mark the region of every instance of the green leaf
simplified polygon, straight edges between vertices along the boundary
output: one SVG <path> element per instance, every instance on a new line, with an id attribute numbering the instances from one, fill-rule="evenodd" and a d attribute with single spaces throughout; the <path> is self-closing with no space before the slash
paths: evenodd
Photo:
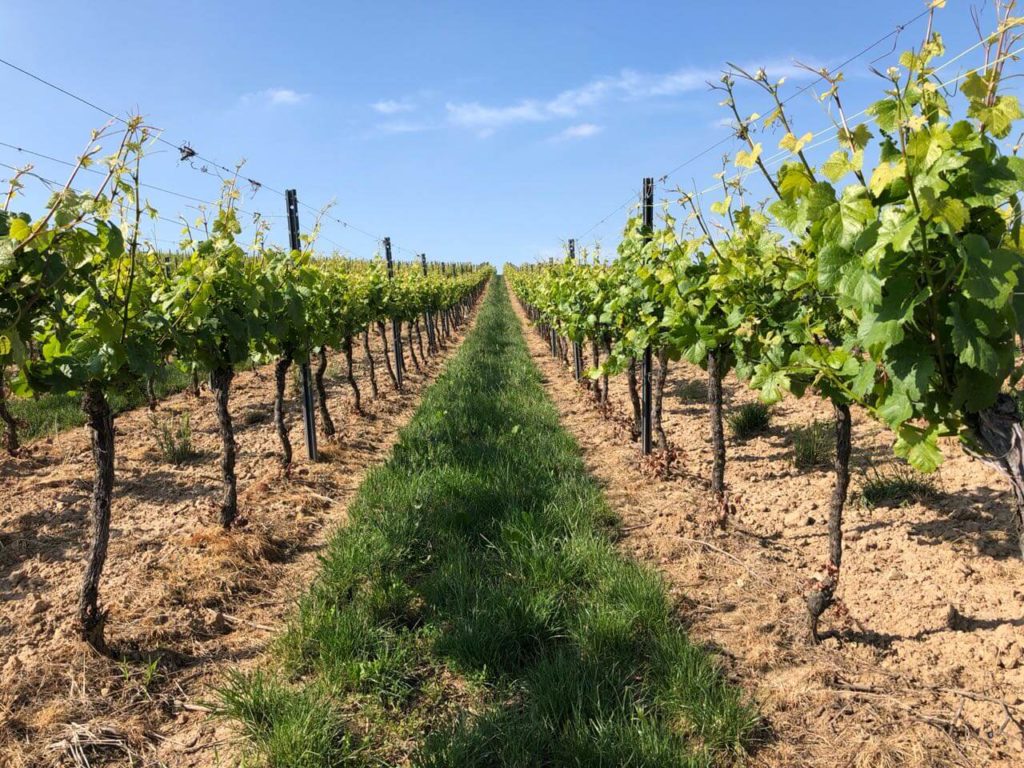
<path id="1" fill-rule="evenodd" d="M 898 429 L 894 452 L 899 456 L 905 459 L 917 470 L 928 473 L 935 471 L 942 463 L 943 457 L 938 445 L 938 427 L 931 427 L 925 429 L 905 424 Z"/>
<path id="2" fill-rule="evenodd" d="M 975 101 L 968 110 L 968 114 L 978 119 L 995 138 L 1004 138 L 1009 135 L 1014 121 L 1024 117 L 1017 96 L 1004 95 L 997 98 L 996 102 L 990 106 Z"/>
<path id="3" fill-rule="evenodd" d="M 25 221 L 20 218 L 14 218 L 10 221 L 9 228 L 9 235 L 13 240 L 22 241 L 29 237 L 31 233 L 31 228 Z"/>
<path id="4" fill-rule="evenodd" d="M 982 308 L 971 305 L 961 306 L 961 302 L 951 302 L 948 322 L 951 326 L 954 350 L 963 364 L 994 376 L 999 368 L 999 359 L 994 348 L 986 337 L 988 329 L 976 313 Z"/>
<path id="5" fill-rule="evenodd" d="M 732 200 L 732 196 L 727 196 L 722 200 L 711 204 L 710 209 L 712 212 L 718 215 L 726 215 L 730 208 Z"/>
<path id="6" fill-rule="evenodd" d="M 895 388 L 881 398 L 875 409 L 877 414 L 882 421 L 894 428 L 913 417 L 914 413 L 913 406 L 909 397 L 905 391 Z"/>
<path id="7" fill-rule="evenodd" d="M 806 195 L 812 187 L 814 182 L 802 164 L 797 162 L 792 162 L 782 166 L 779 171 L 779 192 L 785 199 L 792 200 Z"/>
<path id="8" fill-rule="evenodd" d="M 762 151 L 762 145 L 757 142 L 750 151 L 742 150 L 738 151 L 735 158 L 735 165 L 740 168 L 744 168 L 748 169 L 753 168 L 756 162 L 760 156 Z"/>
<path id="9" fill-rule="evenodd" d="M 863 156 L 862 152 L 858 150 L 851 160 L 850 152 L 844 150 L 837 150 L 831 154 L 822 166 L 822 170 L 826 177 L 834 183 L 838 181 L 844 176 L 851 172 L 861 168 L 863 160 Z"/>
<path id="10" fill-rule="evenodd" d="M 860 368 L 857 374 L 850 383 L 850 388 L 854 395 L 858 399 L 863 400 L 867 394 L 873 390 L 877 379 L 877 368 L 874 362 L 870 360 L 866 360 L 861 363 Z"/>
<path id="11" fill-rule="evenodd" d="M 901 159 L 899 162 L 892 164 L 886 162 L 882 162 L 878 164 L 872 174 L 869 185 L 872 194 L 876 197 L 880 196 L 889 186 L 892 182 L 898 179 L 903 180 L 905 173 L 905 168 L 904 163 Z"/>
<path id="12" fill-rule="evenodd" d="M 779 148 L 787 150 L 792 153 L 796 154 L 813 139 L 813 133 L 808 132 L 798 139 L 793 133 L 787 132 L 783 138 L 779 142 Z"/>

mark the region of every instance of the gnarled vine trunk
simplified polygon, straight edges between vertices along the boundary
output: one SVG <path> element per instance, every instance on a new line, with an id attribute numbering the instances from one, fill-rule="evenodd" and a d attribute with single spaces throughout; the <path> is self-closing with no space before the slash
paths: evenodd
<path id="1" fill-rule="evenodd" d="M 416 337 L 418 344 L 421 359 L 426 365 L 427 359 L 427 355 L 424 350 L 424 346 L 419 317 L 417 317 L 414 325 Z"/>
<path id="2" fill-rule="evenodd" d="M 662 419 L 664 394 L 668 371 L 668 352 L 663 349 L 657 352 L 657 371 L 653 381 L 652 404 L 652 421 L 656 446 L 663 451 L 667 449 L 668 445 Z"/>
<path id="3" fill-rule="evenodd" d="M 637 365 L 635 358 L 630 358 L 627 370 L 627 378 L 629 394 L 632 407 L 632 415 L 631 434 L 634 441 L 641 436 L 642 406 L 639 393 Z"/>
<path id="4" fill-rule="evenodd" d="M 198 372 L 194 370 L 192 373 L 191 390 L 192 397 L 199 398 L 201 394 L 201 390 Z"/>
<path id="5" fill-rule="evenodd" d="M 410 358 L 416 371 L 421 373 L 421 368 L 415 352 L 413 326 L 413 322 L 407 322 L 406 325 L 408 346 Z M 422 352 L 422 345 L 421 347 L 421 354 Z"/>
<path id="6" fill-rule="evenodd" d="M 590 347 L 593 366 L 596 371 L 600 364 L 600 355 L 598 342 L 595 340 L 591 340 Z M 601 383 L 600 379 L 594 379 L 594 401 L 599 404 L 603 401 Z"/>
<path id="7" fill-rule="evenodd" d="M 17 453 L 20 447 L 17 430 L 17 423 L 13 416 L 10 412 L 7 405 L 5 383 L 5 372 L 0 368 L 0 419 L 4 423 L 5 447 L 8 453 L 13 456 Z"/>
<path id="8" fill-rule="evenodd" d="M 835 475 L 829 513 L 828 529 L 829 539 L 829 560 L 826 573 L 807 597 L 809 639 L 811 643 L 819 643 L 818 624 L 820 617 L 833 603 L 840 576 L 842 553 L 842 518 L 847 496 L 850 478 L 849 465 L 852 446 L 852 420 L 849 406 L 844 404 L 834 404 L 836 445 L 834 468 Z"/>
<path id="9" fill-rule="evenodd" d="M 718 496 L 724 495 L 725 487 L 725 477 L 726 455 L 723 420 L 723 406 L 722 383 L 723 373 L 721 356 L 723 352 L 719 349 L 709 351 L 707 361 L 708 385 L 708 399 L 711 423 L 711 430 L 713 461 L 711 485 L 712 492 Z"/>
<path id="10" fill-rule="evenodd" d="M 115 468 L 113 416 L 104 392 L 97 386 L 91 383 L 85 390 L 81 407 L 86 416 L 94 465 L 94 484 L 91 511 L 91 536 L 86 567 L 79 600 L 78 614 L 79 626 L 83 639 L 98 652 L 107 653 L 104 635 L 106 612 L 99 608 L 99 587 L 106 558 L 109 540 L 112 494 Z"/>
<path id="11" fill-rule="evenodd" d="M 326 347 L 320 346 L 317 355 L 317 366 L 314 373 L 314 380 L 317 396 L 318 406 L 325 436 L 330 437 L 335 435 L 336 429 L 327 405 L 327 394 L 324 379 L 328 365 Z"/>
<path id="12" fill-rule="evenodd" d="M 376 326 L 383 346 L 384 354 L 384 359 L 386 371 L 396 390 L 399 389 L 398 379 L 390 360 L 390 352 L 385 325 L 382 321 L 377 321 Z"/>
<path id="13" fill-rule="evenodd" d="M 210 386 L 214 396 L 219 429 L 222 443 L 221 465 L 223 492 L 219 520 L 224 529 L 230 528 L 237 516 L 237 483 L 235 471 L 236 457 L 236 446 L 232 420 L 229 408 L 230 387 L 234 376 L 233 366 L 222 366 L 213 370 L 210 375 Z"/>
<path id="14" fill-rule="evenodd" d="M 354 400 L 353 405 L 353 409 L 357 414 L 362 415 L 363 413 L 361 405 L 361 395 L 356 378 L 354 374 L 353 357 L 353 341 L 351 336 L 347 336 L 344 340 L 343 345 L 343 350 L 346 361 L 346 377 L 352 391 Z"/>
<path id="15" fill-rule="evenodd" d="M 148 409 L 154 412 L 157 408 L 157 398 L 155 388 L 155 377 L 151 376 L 147 376 L 145 382 L 147 402 Z"/>
<path id="16" fill-rule="evenodd" d="M 1024 558 L 1024 429 L 1016 398 L 1001 392 L 993 406 L 976 414 L 969 414 L 967 420 L 970 431 L 980 450 L 968 450 L 972 455 L 995 469 L 1008 480 L 1014 497 L 1014 514 L 1019 548 Z"/>
<path id="17" fill-rule="evenodd" d="M 364 353 L 368 368 L 368 372 L 371 388 L 371 395 L 375 400 L 379 395 L 379 391 L 376 376 L 374 360 L 370 349 L 369 340 L 369 326 L 363 331 L 362 342 Z"/>
<path id="18" fill-rule="evenodd" d="M 607 369 L 602 375 L 602 384 L 601 405 L 607 405 L 609 401 L 609 375 Z M 610 357 L 611 351 L 610 341 L 605 337 L 602 344 L 606 357 Z"/>
<path id="19" fill-rule="evenodd" d="M 292 448 L 285 419 L 285 403 L 284 399 L 287 380 L 287 374 L 292 362 L 292 356 L 286 353 L 279 358 L 275 365 L 275 386 L 274 419 L 282 449 L 282 464 L 286 471 L 292 466 Z"/>

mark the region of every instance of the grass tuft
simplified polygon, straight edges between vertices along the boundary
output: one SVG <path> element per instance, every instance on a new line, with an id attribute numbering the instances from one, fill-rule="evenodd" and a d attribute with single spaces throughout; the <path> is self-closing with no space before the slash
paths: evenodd
<path id="1" fill-rule="evenodd" d="M 189 413 L 185 412 L 177 416 L 169 416 L 163 419 L 156 414 L 150 414 L 150 421 L 158 451 L 164 460 L 176 466 L 183 464 L 195 458 L 197 454 L 192 442 L 192 432 Z"/>
<path id="2" fill-rule="evenodd" d="M 884 506 L 895 507 L 931 500 L 939 496 L 939 490 L 933 477 L 925 475 L 902 463 L 890 463 L 881 469 L 873 468 L 861 487 L 861 500 L 865 507 L 872 508 Z"/>
<path id="3" fill-rule="evenodd" d="M 833 423 L 828 421 L 815 421 L 807 426 L 795 429 L 792 434 L 792 439 L 794 450 L 793 458 L 794 466 L 799 469 L 824 468 L 829 468 L 834 465 L 836 446 L 835 427 Z"/>
<path id="4" fill-rule="evenodd" d="M 761 402 L 756 401 L 744 404 L 728 415 L 727 421 L 734 437 L 740 440 L 746 440 L 765 433 L 769 428 L 771 420 L 771 410 L 769 406 Z"/>
<path id="5" fill-rule="evenodd" d="M 346 723 L 361 736 L 347 757 L 358 765 L 476 766 L 525 765 L 708 766 L 726 762 L 742 751 L 758 719 L 738 689 L 725 682 L 711 655 L 688 641 L 676 619 L 664 584 L 656 572 L 620 555 L 609 538 L 614 517 L 545 393 L 500 278 L 486 299 L 475 330 L 430 390 L 385 465 L 370 470 L 349 510 L 349 523 L 328 543 L 319 576 L 275 647 L 283 679 L 302 680 L 302 687 L 290 688 L 266 676 L 235 677 L 222 693 L 226 713 L 237 720 L 267 765 L 292 765 L 271 754 L 268 734 L 297 730 L 293 723 L 315 703 L 327 733 L 337 734 Z"/>
<path id="6" fill-rule="evenodd" d="M 244 725 L 244 733 L 252 750 L 262 758 L 266 765 L 293 768 L 319 768 L 359 764 L 352 761 L 353 751 L 351 741 L 329 699 L 313 687 L 288 687 L 276 678 L 261 671 L 249 673 L 231 672 L 224 686 L 218 689 L 220 701 L 219 714 Z"/>
<path id="7" fill-rule="evenodd" d="M 694 403 L 706 403 L 708 400 L 708 384 L 705 380 L 695 379 L 688 379 L 678 383 L 674 389 L 673 394 L 678 398 L 684 401 Z"/>

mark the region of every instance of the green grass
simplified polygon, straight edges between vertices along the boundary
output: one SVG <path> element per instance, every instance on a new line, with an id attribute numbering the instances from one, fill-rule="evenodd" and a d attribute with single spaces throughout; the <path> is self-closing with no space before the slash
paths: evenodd
<path id="1" fill-rule="evenodd" d="M 795 429 L 792 434 L 792 440 L 794 448 L 793 461 L 796 468 L 800 469 L 823 468 L 829 468 L 834 465 L 836 446 L 835 426 L 833 422 L 825 421 L 815 421 L 807 426 Z"/>
<path id="2" fill-rule="evenodd" d="M 330 541 L 318 577 L 277 644 L 272 671 L 234 676 L 222 691 L 222 711 L 248 735 L 253 759 L 270 766 L 357 766 L 409 764 L 420 766 L 705 766 L 722 764 L 741 754 L 758 719 L 741 694 L 724 680 L 710 654 L 688 640 L 676 622 L 664 584 L 655 572 L 619 555 L 611 540 L 615 519 L 547 398 L 499 278 L 486 299 L 476 329 L 425 398 L 387 463 L 369 472 L 350 510 L 350 520 Z"/>
<path id="3" fill-rule="evenodd" d="M 8 404 L 12 414 L 19 423 L 19 438 L 27 440 L 84 425 L 85 417 L 81 410 L 81 396 L 76 394 L 42 395 L 38 400 L 11 398 Z M 156 398 L 161 399 L 185 389 L 191 382 L 191 376 L 172 365 L 166 365 L 155 381 Z M 138 387 L 109 393 L 110 406 L 116 414 L 146 405 L 145 387 L 140 383 Z"/>
<path id="4" fill-rule="evenodd" d="M 771 410 L 769 406 L 761 402 L 756 401 L 744 404 L 727 416 L 727 421 L 733 434 L 737 439 L 744 440 L 763 434 L 768 430 L 771 420 Z"/>
<path id="5" fill-rule="evenodd" d="M 687 379 L 677 384 L 674 390 L 673 394 L 677 397 L 687 402 L 694 403 L 706 403 L 708 400 L 708 384 L 706 380 L 694 379 Z"/>
<path id="6" fill-rule="evenodd" d="M 896 507 L 918 502 L 925 502 L 936 498 L 940 492 L 935 480 L 932 476 L 922 474 L 905 463 L 891 463 L 879 469 L 873 467 L 869 472 L 861 487 L 861 502 L 869 508 L 888 506 Z"/>
<path id="7" fill-rule="evenodd" d="M 172 415 L 165 417 L 161 417 L 154 413 L 150 415 L 150 423 L 154 436 L 158 451 L 165 461 L 178 466 L 194 459 L 199 455 L 192 444 L 191 414 L 187 412 L 177 415 Z"/>

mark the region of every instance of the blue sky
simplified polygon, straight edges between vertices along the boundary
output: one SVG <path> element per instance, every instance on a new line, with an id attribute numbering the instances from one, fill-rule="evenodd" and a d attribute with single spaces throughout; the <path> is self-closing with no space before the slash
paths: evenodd
<path id="1" fill-rule="evenodd" d="M 786 89 L 795 90 L 808 82 L 792 62 L 832 65 L 857 52 L 924 8 L 923 0 L 736 2 L 452 2 L 139 2 L 1 1 L 0 56 L 120 114 L 137 109 L 172 142 L 188 141 L 202 155 L 229 166 L 246 158 L 245 175 L 277 189 L 295 186 L 302 201 L 314 206 L 337 200 L 331 214 L 375 235 L 391 235 L 403 259 L 424 250 L 432 259 L 523 262 L 556 254 L 567 236 L 613 249 L 626 215 L 625 209 L 588 233 L 589 228 L 626 200 L 644 175 L 659 176 L 728 133 L 718 95 L 704 85 L 729 61 L 788 75 Z M 5 118 L 0 129 L 0 141 L 72 160 L 103 116 L 0 65 Z M 219 180 L 179 162 L 173 148 L 157 145 L 143 167 L 143 180 L 207 200 L 217 196 Z M 880 95 L 880 81 L 866 70 L 870 60 L 881 68 L 893 60 L 891 38 L 849 67 L 843 93 L 849 112 L 858 111 Z M 936 21 L 952 55 L 976 42 L 967 0 L 950 0 Z M 321 247 L 344 246 L 356 256 L 371 256 L 377 248 L 374 238 L 327 221 Z M 684 168 L 671 182 L 702 188 L 712 183 L 728 144 Z M 809 93 L 792 102 L 798 131 L 816 131 L 831 124 Z M 68 169 L 0 146 L 0 161 L 15 166 L 31 160 L 40 175 L 62 180 Z M 151 192 L 150 200 L 164 216 L 194 215 L 179 198 Z M 283 213 L 283 199 L 263 189 L 243 206 L 270 214 Z M 902 31 L 896 51 L 919 44 L 924 20 Z M 763 96 L 744 91 L 742 112 L 768 112 Z M 980 63 L 977 49 L 946 70 L 951 77 Z M 156 223 L 152 236 L 168 242 L 178 238 L 173 224 Z M 37 188 L 24 197 L 21 208 L 41 206 L 44 193 Z M 275 219 L 275 240 L 284 241 L 283 219 Z M 775 149 L 778 137 L 764 138 L 766 154 Z"/>

